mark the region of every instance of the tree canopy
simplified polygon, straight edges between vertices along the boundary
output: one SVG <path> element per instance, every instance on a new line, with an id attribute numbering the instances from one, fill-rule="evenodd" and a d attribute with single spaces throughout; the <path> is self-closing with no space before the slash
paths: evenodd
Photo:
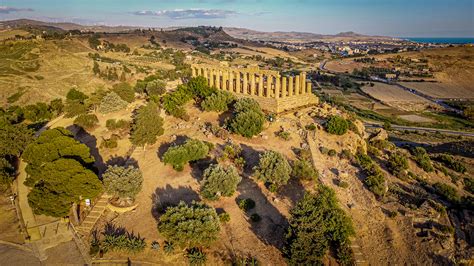
<path id="1" fill-rule="evenodd" d="M 220 227 L 219 218 L 214 208 L 205 205 L 201 203 L 194 202 L 187 206 L 184 202 L 180 202 L 178 206 L 167 208 L 166 212 L 159 218 L 158 230 L 167 240 L 181 247 L 193 247 L 208 246 L 217 239 L 220 231 Z"/>
<path id="2" fill-rule="evenodd" d="M 131 128 L 131 134 L 130 138 L 132 143 L 139 146 L 144 146 L 148 144 L 154 144 L 156 141 L 158 136 L 162 135 L 164 133 L 163 124 L 163 120 L 159 114 L 158 107 L 155 102 L 150 102 L 145 106 L 143 106 L 138 109 Z"/>
<path id="3" fill-rule="evenodd" d="M 339 116 L 331 116 L 326 123 L 326 129 L 328 133 L 338 135 L 343 135 L 348 131 L 349 125 L 348 121 L 345 119 Z"/>
<path id="4" fill-rule="evenodd" d="M 260 157 L 258 166 L 255 167 L 254 171 L 254 175 L 257 179 L 269 184 L 269 187 L 272 192 L 274 192 L 282 186 L 287 184 L 288 180 L 290 179 L 290 175 L 292 171 L 291 167 L 286 158 L 281 154 L 277 152 L 273 151 L 265 151 Z"/>
<path id="5" fill-rule="evenodd" d="M 216 200 L 220 198 L 220 196 L 229 197 L 233 195 L 237 189 L 237 186 L 240 182 L 242 178 L 239 175 L 236 168 L 233 166 L 224 167 L 220 165 L 216 164 L 217 165 L 212 165 L 204 171 L 203 175 L 203 179 L 201 183 L 201 194 L 206 198 L 212 200 Z"/>
<path id="6" fill-rule="evenodd" d="M 108 193 L 122 199 L 135 199 L 135 196 L 141 191 L 142 187 L 143 180 L 143 176 L 140 170 L 132 166 L 128 167 L 116 166 L 109 166 L 105 173 L 102 176 L 105 188 Z"/>
<path id="7" fill-rule="evenodd" d="M 265 121 L 265 116 L 261 109 L 259 105 L 254 99 L 245 98 L 237 101 L 234 105 L 234 116 L 229 125 L 230 130 L 236 133 L 245 137 L 249 138 L 260 133 L 263 129 Z"/>
<path id="8" fill-rule="evenodd" d="M 184 144 L 171 147 L 163 154 L 163 162 L 166 164 L 171 164 L 175 170 L 181 171 L 186 163 L 194 161 L 205 158 L 209 152 L 209 147 L 203 142 L 199 140 L 193 139 L 188 139 Z"/>
<path id="9" fill-rule="evenodd" d="M 118 111 L 123 109 L 129 104 L 124 100 L 116 93 L 112 91 L 105 95 L 102 99 L 99 106 L 99 112 L 105 114 Z"/>
<path id="10" fill-rule="evenodd" d="M 350 265 L 353 259 L 350 248 L 350 242 L 349 237 L 354 235 L 354 230 L 350 219 L 338 205 L 337 199 L 333 190 L 325 186 L 320 186 L 315 194 L 307 193 L 305 195 L 290 212 L 291 217 L 285 238 L 284 254 L 287 259 L 289 265 L 321 265 L 324 257 L 330 247 L 335 247 L 336 258 L 341 265 Z"/>

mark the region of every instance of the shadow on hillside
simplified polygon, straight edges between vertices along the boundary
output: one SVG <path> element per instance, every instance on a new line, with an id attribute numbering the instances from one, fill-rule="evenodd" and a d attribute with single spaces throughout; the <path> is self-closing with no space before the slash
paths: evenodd
<path id="1" fill-rule="evenodd" d="M 296 178 L 290 178 L 288 184 L 279 189 L 278 194 L 279 197 L 289 199 L 292 207 L 296 205 L 298 201 L 299 201 L 303 198 L 305 193 L 305 189 L 302 184 L 301 181 Z"/>
<path id="2" fill-rule="evenodd" d="M 152 199 L 152 207 L 151 212 L 154 218 L 158 220 L 161 215 L 165 212 L 168 207 L 178 205 L 180 201 L 182 201 L 188 204 L 194 201 L 200 201 L 199 194 L 190 188 L 192 187 L 186 187 L 180 186 L 175 188 L 169 185 L 165 185 L 167 186 L 163 188 L 160 187 L 156 188 L 155 192 L 151 195 Z"/>
<path id="3" fill-rule="evenodd" d="M 212 164 L 217 164 L 217 161 L 214 159 L 210 157 L 208 157 L 203 159 L 195 161 L 190 163 L 191 169 L 191 176 L 197 180 L 199 183 L 202 179 L 203 173 L 205 169 L 206 169 Z"/>
<path id="4" fill-rule="evenodd" d="M 260 154 L 263 152 L 254 149 L 253 147 L 243 144 L 241 144 L 242 151 L 242 155 L 244 158 L 246 163 L 245 164 L 243 171 L 244 175 L 251 176 L 253 172 L 253 168 L 258 165 Z"/>
<path id="5" fill-rule="evenodd" d="M 139 168 L 138 162 L 134 158 L 114 155 L 106 161 L 107 166 L 111 165 L 124 166 L 129 167 L 127 166 L 132 166 L 136 168 Z"/>
<path id="6" fill-rule="evenodd" d="M 97 170 L 98 170 L 99 176 L 106 170 L 107 166 L 104 162 L 102 157 L 99 152 L 97 139 L 96 137 L 92 135 L 81 127 L 76 125 L 72 125 L 67 127 L 67 129 L 73 133 L 75 139 L 89 147 L 91 155 L 93 156 L 95 160 L 94 165 Z"/>
<path id="7" fill-rule="evenodd" d="M 163 155 L 170 147 L 177 145 L 181 145 L 185 143 L 185 142 L 188 138 L 187 136 L 179 135 L 177 136 L 176 136 L 175 140 L 170 142 L 164 143 L 158 148 L 157 156 L 161 161 L 163 157 Z"/>
<path id="8" fill-rule="evenodd" d="M 263 193 L 258 185 L 250 178 L 243 178 L 242 182 L 238 186 L 239 196 L 236 200 L 238 205 L 238 202 L 243 199 L 249 198 L 255 201 L 255 208 L 248 211 L 245 214 L 250 225 L 250 228 L 259 239 L 264 243 L 272 245 L 281 250 L 283 246 L 283 239 L 288 223 L 286 219 L 272 203 L 268 201 L 267 197 Z M 252 214 L 257 214 L 261 217 L 260 221 L 255 222 L 251 220 Z"/>
<path id="9" fill-rule="evenodd" d="M 453 155 L 461 156 L 470 158 L 474 158 L 474 143 L 472 140 L 456 141 L 448 142 L 440 144 L 430 144 L 415 142 L 393 137 L 389 140 L 397 145 L 396 146 L 405 148 L 412 147 L 416 147 L 420 146 L 426 149 L 428 153 L 447 153 Z"/>

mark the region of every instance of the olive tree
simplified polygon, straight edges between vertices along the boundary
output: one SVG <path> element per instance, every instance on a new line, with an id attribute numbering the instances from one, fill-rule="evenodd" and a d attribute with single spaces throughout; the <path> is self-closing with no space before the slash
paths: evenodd
<path id="1" fill-rule="evenodd" d="M 203 179 L 201 183 L 201 194 L 206 198 L 212 200 L 216 200 L 220 198 L 220 196 L 229 197 L 235 193 L 237 186 L 240 182 L 241 178 L 234 166 L 230 166 L 226 167 L 219 165 L 212 165 L 204 171 L 203 175 Z"/>
<path id="2" fill-rule="evenodd" d="M 137 194 L 141 191 L 142 187 L 143 180 L 143 176 L 140 170 L 132 166 L 128 167 L 118 166 L 109 166 L 108 168 L 102 176 L 106 192 L 114 196 L 121 203 L 133 202 Z"/>
<path id="3" fill-rule="evenodd" d="M 121 98 L 118 94 L 114 92 L 110 92 L 102 98 L 102 99 L 99 106 L 99 112 L 105 114 L 118 111 L 124 109 L 128 104 L 126 101 Z"/>
<path id="4" fill-rule="evenodd" d="M 272 192 L 276 192 L 280 187 L 287 184 L 291 174 L 292 170 L 290 165 L 285 157 L 281 154 L 277 152 L 273 151 L 265 151 L 260 157 L 259 161 L 259 165 L 254 168 L 254 175 L 257 179 L 269 184 L 269 187 Z"/>
<path id="5" fill-rule="evenodd" d="M 201 203 L 194 202 L 188 205 L 181 201 L 177 206 L 167 208 L 166 212 L 159 218 L 158 230 L 167 240 L 183 248 L 190 247 L 208 246 L 218 239 L 220 228 L 220 224 L 218 216 L 215 209 Z"/>
<path id="6" fill-rule="evenodd" d="M 164 133 L 163 124 L 163 120 L 159 114 L 158 110 L 158 106 L 154 102 L 150 102 L 145 106 L 143 106 L 138 109 L 132 125 L 130 138 L 133 145 L 144 146 L 148 144 L 154 144 L 156 141 L 158 136 L 162 135 Z"/>

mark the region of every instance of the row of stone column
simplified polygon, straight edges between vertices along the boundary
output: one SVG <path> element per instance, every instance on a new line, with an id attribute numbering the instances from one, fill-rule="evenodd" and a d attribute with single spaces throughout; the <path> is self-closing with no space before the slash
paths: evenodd
<path id="1" fill-rule="evenodd" d="M 223 90 L 246 95 L 251 95 L 263 97 L 280 98 L 303 94 L 312 93 L 312 88 L 311 83 L 306 81 L 306 73 L 303 72 L 294 77 L 281 77 L 278 75 L 260 72 L 225 69 L 223 69 L 192 67 L 192 73 L 193 77 L 200 76 L 204 76 L 208 81 L 208 85 Z"/>

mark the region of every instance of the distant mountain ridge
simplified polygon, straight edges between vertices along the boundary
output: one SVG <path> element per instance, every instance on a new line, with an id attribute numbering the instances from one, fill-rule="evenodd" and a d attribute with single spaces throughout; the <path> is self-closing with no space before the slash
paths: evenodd
<path id="1" fill-rule="evenodd" d="M 226 27 L 222 29 L 232 38 L 253 41 L 274 41 L 297 42 L 310 42 L 326 40 L 382 40 L 395 39 L 391 37 L 377 36 L 369 36 L 356 33 L 351 31 L 343 32 L 333 35 L 327 35 L 305 32 L 292 31 L 288 32 L 283 31 L 269 32 L 260 31 L 242 28 L 230 27 Z M 112 33 L 132 31 L 138 29 L 146 29 L 150 28 L 159 29 L 167 31 L 183 28 L 190 28 L 188 27 L 149 27 L 127 26 L 84 25 L 67 22 L 47 22 L 28 19 L 16 19 L 18 20 L 0 21 L 0 29 L 13 28 L 34 28 L 38 30 L 51 30 L 59 31 L 78 30 L 100 32 L 108 32 Z"/>

